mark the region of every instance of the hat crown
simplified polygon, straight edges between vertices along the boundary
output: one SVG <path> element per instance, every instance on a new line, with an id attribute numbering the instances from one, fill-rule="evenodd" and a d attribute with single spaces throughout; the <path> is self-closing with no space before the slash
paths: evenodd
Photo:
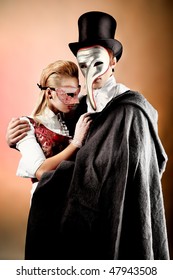
<path id="1" fill-rule="evenodd" d="M 123 48 L 121 43 L 117 40 L 114 38 L 117 25 L 116 20 L 110 15 L 106 13 L 97 11 L 93 11 L 85 13 L 79 17 L 78 21 L 79 41 L 77 42 L 69 43 L 69 46 L 74 55 L 77 56 L 77 51 L 81 48 L 89 47 L 95 45 L 99 45 L 111 50 L 118 61 L 121 57 Z"/>
<path id="2" fill-rule="evenodd" d="M 79 35 L 79 42 L 83 42 L 93 40 L 100 39 L 98 40 L 110 39 L 114 39 L 114 37 L 116 29 L 117 23 L 116 25 L 116 20 L 110 15 L 106 13 L 92 11 L 94 12 L 88 12 L 84 14 L 80 17 L 78 21 Z"/>

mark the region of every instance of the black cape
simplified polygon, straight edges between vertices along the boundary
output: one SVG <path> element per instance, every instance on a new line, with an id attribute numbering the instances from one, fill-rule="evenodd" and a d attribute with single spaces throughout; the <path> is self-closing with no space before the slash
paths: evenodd
<path id="1" fill-rule="evenodd" d="M 33 196 L 28 222 L 25 257 L 27 259 L 106 259 L 124 259 L 128 260 L 141 259 L 169 259 L 169 255 L 164 208 L 161 181 L 161 177 L 166 165 L 167 157 L 158 136 L 157 125 L 157 112 L 142 95 L 136 92 L 129 91 L 114 98 L 101 113 L 93 114 L 93 122 L 84 146 L 78 152 L 75 161 L 63 161 L 55 171 L 45 173 L 42 177 Z"/>

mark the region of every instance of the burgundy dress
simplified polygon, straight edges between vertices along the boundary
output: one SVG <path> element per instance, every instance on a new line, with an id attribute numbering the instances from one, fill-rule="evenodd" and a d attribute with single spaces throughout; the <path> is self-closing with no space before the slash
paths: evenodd
<path id="1" fill-rule="evenodd" d="M 61 135 L 57 133 L 52 131 L 48 128 L 42 124 L 37 122 L 31 118 L 29 118 L 29 119 L 33 126 L 35 130 L 35 134 L 37 141 L 40 145 L 44 153 L 46 158 L 48 158 L 55 155 L 59 153 L 66 148 L 69 144 L 70 137 L 69 136 Z"/>

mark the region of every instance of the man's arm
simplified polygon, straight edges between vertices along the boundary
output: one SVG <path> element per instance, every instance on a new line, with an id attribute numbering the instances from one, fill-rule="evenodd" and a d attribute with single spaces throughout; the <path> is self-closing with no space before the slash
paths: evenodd
<path id="1" fill-rule="evenodd" d="M 24 138 L 27 134 L 27 130 L 28 131 L 30 130 L 30 126 L 28 122 L 24 120 L 20 120 L 19 118 L 12 118 L 8 125 L 6 135 L 6 139 L 7 143 L 11 148 L 15 148 L 16 143 L 20 140 Z"/>

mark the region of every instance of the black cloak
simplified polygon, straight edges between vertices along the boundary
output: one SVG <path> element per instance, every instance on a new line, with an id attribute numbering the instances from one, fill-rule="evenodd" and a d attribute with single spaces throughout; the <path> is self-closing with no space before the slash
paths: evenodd
<path id="1" fill-rule="evenodd" d="M 93 114 L 93 121 L 84 146 L 78 152 L 75 161 L 64 161 L 53 171 L 45 173 L 42 177 L 33 196 L 28 222 L 25 257 L 27 259 L 75 259 L 90 260 L 94 259 L 149 260 L 155 259 L 159 260 L 169 259 L 169 254 L 161 180 L 166 165 L 167 157 L 158 136 L 157 125 L 157 112 L 143 96 L 136 92 L 129 91 L 116 97 L 104 108 L 102 112 Z"/>

